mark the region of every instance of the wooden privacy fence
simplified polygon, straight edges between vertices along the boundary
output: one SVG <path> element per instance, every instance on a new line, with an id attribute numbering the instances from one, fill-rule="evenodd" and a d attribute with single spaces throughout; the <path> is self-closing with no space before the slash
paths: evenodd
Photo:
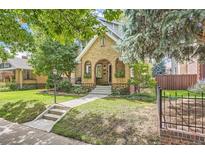
<path id="1" fill-rule="evenodd" d="M 155 77 L 157 78 L 155 78 L 157 82 L 158 86 L 160 86 L 161 89 L 172 90 L 184 90 L 192 86 L 197 83 L 197 74 L 187 74 L 181 75 L 182 74 L 178 75 L 159 75 Z"/>

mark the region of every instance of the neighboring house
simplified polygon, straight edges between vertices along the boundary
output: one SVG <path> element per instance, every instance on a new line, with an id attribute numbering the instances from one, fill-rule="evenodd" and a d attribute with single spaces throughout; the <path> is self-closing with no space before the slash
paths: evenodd
<path id="1" fill-rule="evenodd" d="M 29 87 L 33 86 L 38 88 L 43 87 L 44 87 L 47 80 L 47 77 L 34 74 L 33 71 L 32 67 L 28 64 L 28 59 L 24 58 L 19 58 L 15 57 L 17 58 L 9 59 L 5 62 L 1 62 L 0 65 L 0 80 L 1 84 L 5 84 L 8 82 L 15 82 L 19 88 Z"/>
<path id="2" fill-rule="evenodd" d="M 171 71 L 172 69 L 171 73 L 172 72 L 171 74 L 197 74 L 197 79 L 200 80 L 204 80 L 205 78 L 205 64 L 202 64 L 198 63 L 196 57 L 195 59 L 191 59 L 193 60 L 187 62 L 181 63 L 176 62 L 173 58 L 172 60 L 172 64 Z"/>
<path id="3" fill-rule="evenodd" d="M 120 59 L 120 53 L 116 50 L 115 46 L 117 41 L 121 38 L 122 34 L 119 29 L 120 29 L 121 24 L 118 22 L 108 22 L 104 19 L 103 18 L 99 18 L 99 20 L 103 25 L 107 27 L 107 31 L 103 37 L 97 36 L 91 39 L 85 47 L 81 52 L 77 58 L 78 63 L 74 74 L 72 74 L 72 79 L 75 79 L 76 84 L 77 83 L 81 83 L 83 87 L 84 86 L 89 87 L 94 87 L 97 85 L 111 85 L 113 89 L 114 88 L 122 88 L 120 87 L 128 88 L 128 79 L 130 79 L 130 69 L 128 65 L 129 64 L 124 64 Z"/>

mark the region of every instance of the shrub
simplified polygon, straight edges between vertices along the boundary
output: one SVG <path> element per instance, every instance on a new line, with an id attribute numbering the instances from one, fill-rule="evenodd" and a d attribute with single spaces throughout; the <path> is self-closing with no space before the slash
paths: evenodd
<path id="1" fill-rule="evenodd" d="M 18 90 L 18 87 L 16 83 L 15 82 L 11 82 L 6 85 L 10 88 L 9 89 L 13 91 Z"/>
<path id="2" fill-rule="evenodd" d="M 112 89 L 112 95 L 128 95 L 129 93 L 129 89 L 128 88 L 120 87 L 116 87 Z"/>
<path id="3" fill-rule="evenodd" d="M 141 93 L 141 88 L 146 88 L 144 87 L 149 88 L 147 87 L 151 88 L 155 86 L 156 84 L 156 82 L 154 78 L 152 77 L 149 64 L 147 64 L 142 62 L 138 62 L 136 63 L 131 65 L 132 70 L 133 68 L 134 77 L 130 79 L 129 79 L 128 83 L 131 85 L 132 85 L 136 86 L 137 90 L 137 92 Z"/>
<path id="4" fill-rule="evenodd" d="M 10 88 L 5 86 L 6 87 L 0 87 L 0 92 L 4 92 L 11 91 Z"/>
<path id="5" fill-rule="evenodd" d="M 57 89 L 64 92 L 70 92 L 72 87 L 72 83 L 71 85 L 70 81 L 67 80 L 63 80 L 59 82 L 57 86 Z"/>
<path id="6" fill-rule="evenodd" d="M 131 95 L 130 95 L 126 98 L 131 99 L 147 102 L 154 102 L 156 99 L 155 95 L 147 93 L 135 93 Z"/>
<path id="7" fill-rule="evenodd" d="M 84 94 L 89 92 L 89 88 L 87 88 L 79 86 L 76 86 L 72 88 L 72 90 L 74 93 L 79 95 L 80 94 Z"/>
<path id="8" fill-rule="evenodd" d="M 26 85 L 27 84 L 23 85 L 22 89 L 20 90 L 28 90 L 37 89 L 37 85 L 35 84 L 28 84 Z"/>

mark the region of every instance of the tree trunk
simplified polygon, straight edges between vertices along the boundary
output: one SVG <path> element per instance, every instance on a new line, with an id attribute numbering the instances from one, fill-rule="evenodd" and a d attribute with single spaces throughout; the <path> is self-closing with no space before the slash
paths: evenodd
<path id="1" fill-rule="evenodd" d="M 136 86 L 136 92 L 139 93 L 141 92 L 140 86 Z"/>
<path id="2" fill-rule="evenodd" d="M 65 74 L 69 81 L 71 80 L 71 73 L 66 72 Z"/>

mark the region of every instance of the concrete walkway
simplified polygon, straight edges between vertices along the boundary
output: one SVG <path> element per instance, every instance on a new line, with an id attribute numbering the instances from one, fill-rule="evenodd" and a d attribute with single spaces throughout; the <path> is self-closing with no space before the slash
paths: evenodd
<path id="1" fill-rule="evenodd" d="M 108 96 L 109 95 L 95 94 L 89 94 L 85 96 L 80 98 L 65 102 L 60 103 L 60 104 L 65 106 L 68 107 L 72 108 L 80 105 L 85 104 L 89 102 L 93 101 L 97 99 L 103 98 Z"/>
<path id="2" fill-rule="evenodd" d="M 0 118 L 0 145 L 11 145 L 15 144 L 36 145 L 43 145 L 41 144 L 48 145 L 78 145 L 85 144 L 85 143 L 69 138 L 60 136 L 52 133 L 47 133 L 47 132 L 32 128 L 18 124 L 6 121 L 6 120 Z"/>

